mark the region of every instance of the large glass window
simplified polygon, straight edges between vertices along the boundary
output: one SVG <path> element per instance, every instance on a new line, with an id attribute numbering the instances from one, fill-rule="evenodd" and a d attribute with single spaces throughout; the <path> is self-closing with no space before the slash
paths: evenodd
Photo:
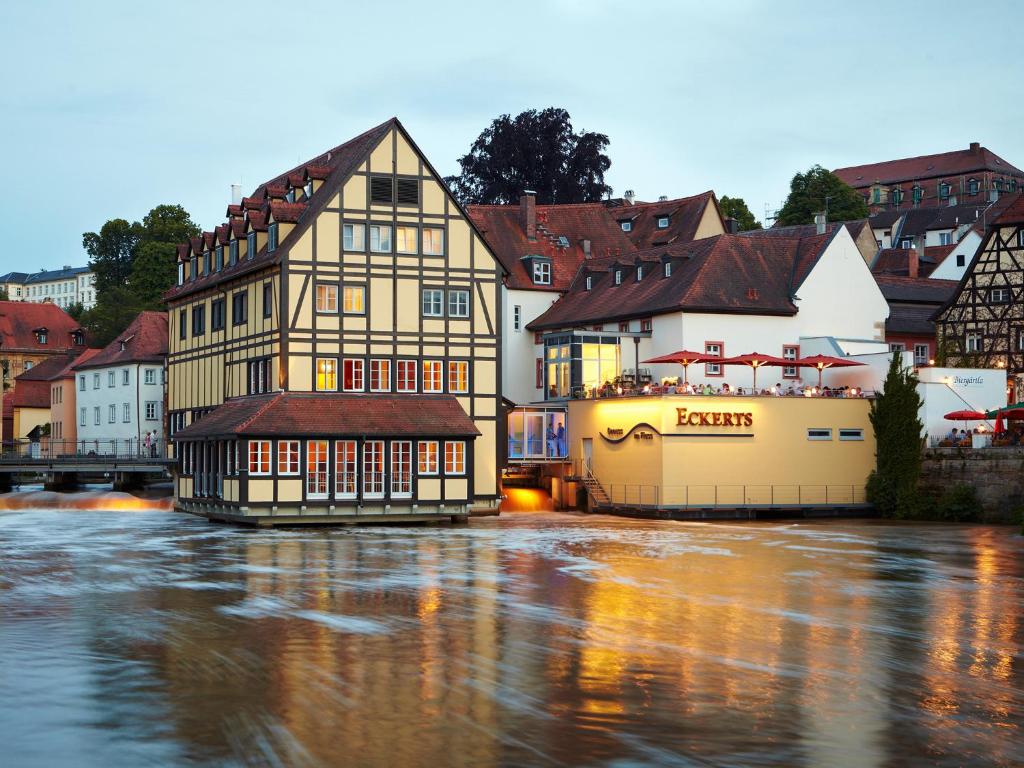
<path id="1" fill-rule="evenodd" d="M 614 336 L 601 336 L 582 333 L 568 335 L 552 336 L 545 339 L 544 370 L 545 399 L 560 399 L 576 396 L 595 397 L 602 387 L 615 385 L 621 373 L 619 338 Z"/>
<path id="2" fill-rule="evenodd" d="M 391 446 L 391 496 L 397 498 L 407 498 L 412 496 L 412 443 L 408 441 L 392 441 Z"/>
<path id="3" fill-rule="evenodd" d="M 382 498 L 384 493 L 384 442 L 375 440 L 364 442 L 363 451 L 363 495 L 367 498 Z"/>
<path id="4" fill-rule="evenodd" d="M 269 475 L 271 472 L 271 440 L 249 440 L 249 475 Z"/>
<path id="5" fill-rule="evenodd" d="M 337 391 L 337 360 L 334 358 L 318 358 L 316 362 L 316 389 L 319 391 Z"/>
<path id="6" fill-rule="evenodd" d="M 328 442 L 323 440 L 309 440 L 307 447 L 306 497 L 313 499 L 322 499 L 327 498 L 329 493 L 328 478 Z"/>
<path id="7" fill-rule="evenodd" d="M 355 440 L 341 440 L 335 442 L 335 497 L 340 498 L 355 498 L 357 494 L 357 446 Z"/>

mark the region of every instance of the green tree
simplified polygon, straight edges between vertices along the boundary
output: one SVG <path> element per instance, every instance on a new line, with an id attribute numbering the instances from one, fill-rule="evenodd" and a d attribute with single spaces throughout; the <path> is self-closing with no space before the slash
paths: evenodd
<path id="1" fill-rule="evenodd" d="M 777 218 L 776 224 L 786 226 L 791 225 L 812 224 L 816 213 L 827 210 L 827 221 L 848 221 L 867 217 L 869 212 L 863 196 L 832 173 L 817 164 L 804 173 L 797 173 L 791 181 L 790 192 Z"/>
<path id="2" fill-rule="evenodd" d="M 762 226 L 749 209 L 743 198 L 724 196 L 719 199 L 719 207 L 723 217 L 735 219 L 739 226 L 739 231 L 760 230 Z"/>
<path id="3" fill-rule="evenodd" d="M 870 419 L 876 440 L 876 470 L 868 477 L 867 497 L 881 515 L 888 517 L 914 517 L 919 513 L 921 505 L 918 488 L 922 459 L 922 423 L 918 415 L 922 402 L 917 390 L 918 378 L 911 368 L 904 367 L 901 354 L 893 354 L 883 390 L 871 403 Z"/>
<path id="4" fill-rule="evenodd" d="M 4 287 L 0 287 L 0 301 L 9 301 L 9 295 L 7 289 Z"/>
<path id="5" fill-rule="evenodd" d="M 124 219 L 111 219 L 103 225 L 98 233 L 90 232 L 83 234 L 83 247 L 89 255 L 89 265 L 95 275 L 96 292 L 98 296 L 113 288 L 126 285 L 130 274 L 140 236 L 140 224 L 131 223 Z"/>
<path id="6" fill-rule="evenodd" d="M 126 286 L 118 286 L 108 290 L 102 297 L 97 296 L 97 303 L 80 318 L 80 322 L 87 331 L 90 344 L 99 347 L 104 346 L 114 340 L 131 322 L 139 312 L 146 308 Z"/>
<path id="7" fill-rule="evenodd" d="M 604 182 L 604 176 L 612 164 L 605 152 L 609 142 L 607 135 L 593 132 L 574 132 L 569 113 L 565 109 L 552 108 L 525 111 L 514 117 L 504 114 L 495 119 L 475 140 L 468 153 L 459 159 L 461 174 L 444 179 L 462 203 L 505 204 L 516 202 L 524 190 L 533 190 L 541 204 L 597 201 L 612 191 Z"/>
<path id="8" fill-rule="evenodd" d="M 66 312 L 67 314 L 77 321 L 81 322 L 86 311 L 82 303 L 80 301 L 72 304 L 67 307 Z"/>

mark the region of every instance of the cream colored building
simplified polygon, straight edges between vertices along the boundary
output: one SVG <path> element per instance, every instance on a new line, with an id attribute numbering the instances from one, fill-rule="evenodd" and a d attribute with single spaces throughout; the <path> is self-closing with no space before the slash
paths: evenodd
<path id="1" fill-rule="evenodd" d="M 179 508 L 211 517 L 264 524 L 348 520 L 368 521 L 451 518 L 498 505 L 498 449 L 505 427 L 500 413 L 501 267 L 479 233 L 399 122 L 393 119 L 264 184 L 228 211 L 229 222 L 179 248 L 179 284 L 169 292 L 168 417 L 179 460 L 175 491 Z"/>

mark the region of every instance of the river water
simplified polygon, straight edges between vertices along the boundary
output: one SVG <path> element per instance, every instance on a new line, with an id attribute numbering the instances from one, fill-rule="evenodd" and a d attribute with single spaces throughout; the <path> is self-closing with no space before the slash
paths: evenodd
<path id="1" fill-rule="evenodd" d="M 515 766 L 803 766 L 1024 765 L 1024 540 L 1011 529 L 846 522 L 799 524 L 699 524 L 524 512 L 450 527 L 254 531 L 218 525 L 168 511 L 83 511 L 26 509 L 0 513 L 0 763 L 4 766 Z"/>

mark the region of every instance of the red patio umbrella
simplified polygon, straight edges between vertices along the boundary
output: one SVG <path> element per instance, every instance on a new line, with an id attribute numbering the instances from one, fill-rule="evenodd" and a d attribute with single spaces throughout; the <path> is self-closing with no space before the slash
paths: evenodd
<path id="1" fill-rule="evenodd" d="M 721 358 L 702 352 L 694 352 L 686 350 L 679 351 L 642 361 L 642 362 L 658 364 L 671 363 L 680 364 L 684 369 L 684 383 L 688 382 L 688 366 L 691 364 L 713 361 L 717 361 Z"/>
<path id="2" fill-rule="evenodd" d="M 944 419 L 954 421 L 985 420 L 985 414 L 978 411 L 968 410 L 960 410 L 948 413 L 944 415 Z"/>
<path id="3" fill-rule="evenodd" d="M 757 372 L 758 368 L 768 366 L 776 366 L 780 367 L 793 365 L 794 361 L 770 355 L 754 352 L 746 354 L 717 360 L 720 364 L 731 365 L 738 365 L 740 364 L 750 366 L 753 372 L 753 386 L 756 391 L 757 385 Z"/>
<path id="4" fill-rule="evenodd" d="M 865 365 L 865 363 L 844 358 L 822 355 L 816 355 L 792 361 L 787 361 L 786 365 L 805 367 L 812 367 L 817 369 L 819 376 L 818 388 L 822 387 L 822 373 L 826 368 L 837 367 L 849 367 Z"/>

